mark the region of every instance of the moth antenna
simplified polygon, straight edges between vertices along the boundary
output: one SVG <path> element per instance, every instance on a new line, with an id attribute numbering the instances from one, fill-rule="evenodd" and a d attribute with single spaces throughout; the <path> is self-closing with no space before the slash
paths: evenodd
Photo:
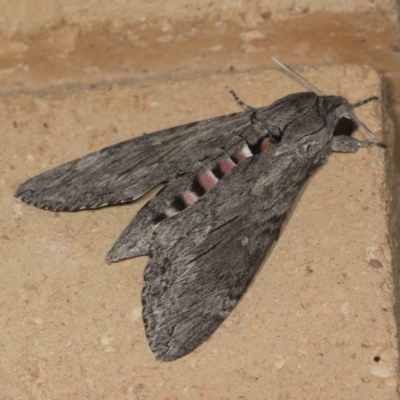
<path id="1" fill-rule="evenodd" d="M 237 104 L 243 108 L 244 110 L 249 111 L 255 110 L 257 109 L 253 107 L 248 105 L 241 100 L 233 90 L 228 91 L 230 92 Z"/>
<path id="2" fill-rule="evenodd" d="M 372 96 L 366 99 L 362 100 L 350 105 L 353 108 L 359 107 L 367 103 L 374 100 L 378 100 L 378 97 L 376 96 Z M 362 126 L 366 133 L 372 138 L 376 140 L 377 139 L 376 137 L 370 129 L 363 123 L 354 117 L 352 118 L 361 126 Z"/>
<path id="3" fill-rule="evenodd" d="M 353 116 L 352 115 L 352 119 L 363 128 L 366 133 L 373 139 L 377 140 L 377 138 L 371 130 L 363 123 L 359 120 Z"/>
<path id="4" fill-rule="evenodd" d="M 308 81 L 303 77 L 287 66 L 274 57 L 271 57 L 274 62 L 281 68 L 290 75 L 299 81 L 314 92 L 315 93 L 320 96 L 325 96 L 326 94 L 319 89 L 317 88 Z"/>
<path id="5" fill-rule="evenodd" d="M 274 62 L 285 71 L 292 76 L 311 89 L 315 93 L 320 96 L 325 96 L 325 93 L 320 90 L 313 85 L 300 75 L 274 57 L 271 57 Z M 372 138 L 377 140 L 376 136 L 373 133 L 366 125 L 359 120 L 353 116 L 351 116 L 352 121 L 353 120 L 364 129 L 367 134 Z M 366 99 L 358 102 L 351 105 L 352 108 L 355 108 L 365 104 L 373 100 L 379 99 L 375 96 Z"/>
<path id="6" fill-rule="evenodd" d="M 364 129 L 367 134 L 373 139 L 377 140 L 377 139 L 373 132 L 362 122 L 353 115 L 351 114 L 345 114 L 343 116 L 355 122 Z"/>
<path id="7" fill-rule="evenodd" d="M 359 107 L 363 105 L 368 103 L 369 102 L 374 100 L 378 100 L 378 98 L 377 96 L 373 96 L 366 99 L 362 100 L 361 100 L 353 104 L 351 104 L 351 107 L 354 108 Z"/>

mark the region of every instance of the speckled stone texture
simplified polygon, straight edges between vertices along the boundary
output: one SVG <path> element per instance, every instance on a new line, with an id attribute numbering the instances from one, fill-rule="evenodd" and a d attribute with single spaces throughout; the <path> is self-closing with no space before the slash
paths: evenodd
<path id="1" fill-rule="evenodd" d="M 0 0 L 0 7 L 3 11 L 0 15 L 0 31 L 8 36 L 17 33 L 36 33 L 45 28 L 57 26 L 63 23 L 89 28 L 99 23 L 112 22 L 114 26 L 128 22 L 163 17 L 179 20 L 195 18 L 199 21 L 203 21 L 213 14 L 221 16 L 223 20 L 233 19 L 242 24 L 255 24 L 264 18 L 268 18 L 273 12 L 275 18 L 280 20 L 294 17 L 298 14 L 314 13 L 322 10 L 332 13 L 359 11 L 366 13 L 378 10 L 382 14 L 388 13 L 394 19 L 393 11 L 395 11 L 396 2 L 392 0 L 340 0 L 333 2 L 329 0 L 244 0 L 240 1 L 224 0 L 199 0 L 195 2 L 188 0 L 176 0 L 172 2 L 167 2 L 160 0 L 145 1 L 131 0 L 117 0 L 113 1 L 103 0 L 49 0 L 45 2 L 38 0 L 21 0 L 17 2 L 11 2 L 7 0 Z"/>
<path id="2" fill-rule="evenodd" d="M 384 150 L 377 148 L 361 149 L 355 154 L 334 154 L 306 184 L 284 228 L 280 239 L 270 253 L 254 282 L 233 312 L 212 338 L 190 355 L 171 363 L 158 363 L 148 347 L 141 318 L 141 291 L 146 257 L 110 265 L 104 260 L 107 251 L 144 202 L 92 211 L 69 213 L 46 212 L 24 204 L 12 195 L 18 184 L 43 171 L 92 151 L 147 132 L 239 110 L 227 90 L 233 88 L 245 102 L 254 106 L 263 106 L 287 94 L 305 90 L 279 71 L 265 70 L 259 72 L 204 75 L 181 81 L 160 80 L 149 83 L 105 86 L 56 94 L 27 94 L 4 96 L 0 99 L 1 170 L 0 295 L 1 350 L 0 367 L 0 398 L 5 399 L 274 399 L 398 399 L 396 331 L 393 309 L 391 262 L 388 234 Z M 369 67 L 347 65 L 305 70 L 304 75 L 326 93 L 343 95 L 352 102 L 381 93 L 380 77 Z M 356 110 L 357 115 L 382 140 L 381 102 L 372 102 Z M 356 137 L 366 137 L 361 130 Z"/>

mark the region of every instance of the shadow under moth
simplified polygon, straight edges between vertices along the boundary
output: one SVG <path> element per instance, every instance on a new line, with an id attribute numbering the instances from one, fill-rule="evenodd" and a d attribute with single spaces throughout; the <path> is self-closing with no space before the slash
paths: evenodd
<path id="1" fill-rule="evenodd" d="M 39 208 L 54 211 L 72 211 L 91 209 L 134 201 L 159 184 L 168 183 L 137 214 L 108 253 L 107 258 L 112 262 L 148 254 L 150 260 L 145 270 L 142 296 L 143 310 L 142 314 L 149 345 L 159 361 L 172 361 L 190 353 L 209 338 L 231 312 L 248 287 L 272 245 L 279 237 L 282 225 L 304 182 L 333 152 L 354 153 L 360 148 L 375 145 L 385 147 L 382 143 L 358 140 L 350 136 L 360 123 L 372 137 L 377 139 L 352 113 L 352 109 L 376 98 L 372 97 L 354 104 L 339 96 L 327 96 L 279 61 L 274 60 L 288 73 L 307 84 L 313 91 L 288 95 L 266 107 L 254 108 L 246 105 L 233 94 L 244 111 L 174 127 L 129 140 L 103 149 L 45 172 L 20 185 L 14 195 Z"/>

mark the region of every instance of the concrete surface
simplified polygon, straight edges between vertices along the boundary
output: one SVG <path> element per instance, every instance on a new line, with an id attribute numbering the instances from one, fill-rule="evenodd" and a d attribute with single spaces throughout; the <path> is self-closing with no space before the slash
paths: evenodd
<path id="1" fill-rule="evenodd" d="M 312 11 L 304 5 L 293 10 L 262 10 L 250 2 L 239 7 L 232 5 L 228 8 L 220 9 L 216 5 L 209 10 L 199 10 L 196 16 L 180 14 L 178 4 L 176 16 L 164 15 L 162 6 L 157 14 L 142 14 L 130 19 L 129 10 L 119 7 L 127 16 L 119 19 L 109 10 L 108 19 L 102 18 L 88 27 L 87 20 L 97 14 L 84 13 L 86 19 L 71 20 L 64 13 L 62 21 L 45 30 L 46 24 L 35 34 L 18 31 L 11 37 L 7 36 L 5 25 L 0 23 L 0 79 L 2 91 L 21 90 L 80 83 L 87 84 L 108 80 L 137 78 L 141 80 L 169 75 L 208 71 L 246 70 L 274 65 L 269 56 L 275 56 L 292 65 L 296 64 L 319 65 L 337 63 L 366 63 L 385 73 L 392 95 L 399 101 L 400 95 L 398 74 L 400 57 L 398 43 L 397 12 L 394 1 L 391 9 L 380 8 L 380 13 L 368 7 L 345 8 L 339 13 L 332 14 L 331 10 L 322 7 Z"/>
<path id="2" fill-rule="evenodd" d="M 64 23 L 90 27 L 94 24 L 117 19 L 130 22 L 157 16 L 171 17 L 176 20 L 195 18 L 200 20 L 208 17 L 212 14 L 219 15 L 226 19 L 230 19 L 235 15 L 241 20 L 246 20 L 239 15 L 247 14 L 247 20 L 251 19 L 256 20 L 258 14 L 274 13 L 278 19 L 292 17 L 298 13 L 313 12 L 324 10 L 332 13 L 357 10 L 363 12 L 376 10 L 382 13 L 391 13 L 395 6 L 395 2 L 391 0 L 376 0 L 372 2 L 365 0 L 343 0 L 332 2 L 328 0 L 315 1 L 311 0 L 246 0 L 242 1 L 222 0 L 202 0 L 194 2 L 183 0 L 177 0 L 173 2 L 165 2 L 161 0 L 146 1 L 130 0 L 75 0 L 71 1 L 49 0 L 45 2 L 36 0 L 22 0 L 14 3 L 8 0 L 0 0 L 0 7 L 3 11 L 0 15 L 0 30 L 9 36 L 18 33 L 34 34 L 42 29 L 58 26 Z"/>
<path id="3" fill-rule="evenodd" d="M 400 66 L 399 17 L 398 6 L 395 0 L 312 1 L 308 0 L 282 1 L 249 0 L 245 1 L 202 1 L 194 3 L 181 0 L 175 2 L 127 0 L 38 1 L 34 0 L 13 2 L 0 0 L 0 91 L 5 92 L 47 89 L 79 84 L 88 85 L 134 78 L 140 81 L 170 77 L 178 79 L 194 72 L 242 71 L 273 66 L 270 57 L 274 56 L 292 65 L 368 64 L 384 74 L 384 85 L 390 101 L 388 110 L 400 131 L 400 117 L 396 105 L 400 103 Z M 400 169 L 400 142 L 398 140 L 396 155 Z"/>
<path id="4" fill-rule="evenodd" d="M 0 99 L 1 170 L 1 233 L 0 242 L 1 322 L 0 397 L 6 399 L 184 399 L 397 399 L 398 372 L 391 252 L 389 245 L 384 151 L 377 148 L 361 149 L 355 154 L 335 154 L 307 183 L 279 240 L 239 305 L 211 339 L 190 355 L 172 363 L 157 363 L 147 344 L 142 323 L 140 298 L 146 257 L 109 265 L 104 261 L 108 249 L 143 203 L 75 213 L 54 213 L 38 210 L 12 197 L 18 183 L 54 166 L 103 147 L 146 132 L 239 110 L 227 91 L 233 88 L 245 102 L 254 106 L 266 105 L 281 96 L 305 89 L 280 72 L 267 70 L 248 73 L 205 74 L 185 80 L 159 80 L 151 82 L 108 85 L 56 93 L 2 95 Z M 343 95 L 353 102 L 374 95 L 382 96 L 380 76 L 369 67 L 347 65 L 305 70 L 304 75 L 324 92 Z M 375 102 L 357 109 L 357 116 L 382 139 L 382 103 Z M 393 135 L 390 124 L 385 124 L 385 133 Z"/>

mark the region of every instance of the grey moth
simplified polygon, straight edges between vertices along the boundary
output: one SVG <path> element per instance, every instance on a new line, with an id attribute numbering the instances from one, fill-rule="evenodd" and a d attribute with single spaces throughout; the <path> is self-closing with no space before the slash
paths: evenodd
<path id="1" fill-rule="evenodd" d="M 350 135 L 360 123 L 351 111 L 373 97 L 352 105 L 343 97 L 325 95 L 307 82 L 312 91 L 287 95 L 267 107 L 255 108 L 246 105 L 234 96 L 244 111 L 166 129 L 119 143 L 57 167 L 28 180 L 17 188 L 15 196 L 39 208 L 54 211 L 79 211 L 135 201 L 160 183 L 167 183 L 139 212 L 126 228 L 107 255 L 109 261 L 113 262 L 142 255 L 150 255 L 150 260 L 145 270 L 142 296 L 144 325 L 150 347 L 160 361 L 172 361 L 190 353 L 211 336 L 233 309 L 248 287 L 273 243 L 278 239 L 284 221 L 300 189 L 309 176 L 334 152 L 352 153 L 363 147 L 374 145 L 385 147 L 382 143 L 357 140 Z M 302 80 L 294 71 L 275 60 L 287 72 Z"/>

